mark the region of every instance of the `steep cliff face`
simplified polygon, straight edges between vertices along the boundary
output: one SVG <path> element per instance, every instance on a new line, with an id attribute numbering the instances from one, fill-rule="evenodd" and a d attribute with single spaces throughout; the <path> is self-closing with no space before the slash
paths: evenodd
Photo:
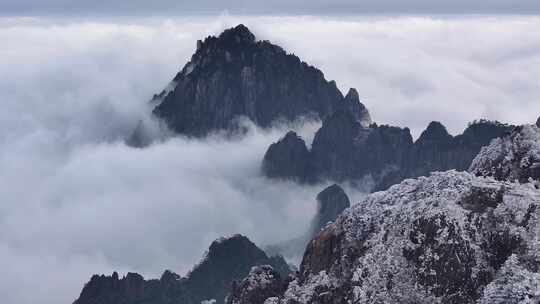
<path id="1" fill-rule="evenodd" d="M 335 303 L 535 303 L 540 300 L 540 191 L 529 184 L 519 184 L 478 177 L 466 172 L 447 171 L 432 174 L 428 177 L 407 180 L 387 190 L 375 193 L 348 209 L 332 224 L 319 233 L 308 245 L 298 274 L 283 293 L 271 297 L 264 303 L 316 303 L 320 304 Z"/>
<path id="2" fill-rule="evenodd" d="M 166 270 L 159 280 L 146 280 L 137 273 L 129 273 L 121 279 L 115 271 L 112 276 L 94 275 L 85 286 L 75 304 L 132 304 L 136 303 L 159 304 L 171 303 L 200 304 L 201 301 L 214 299 L 218 303 L 223 303 L 226 296 L 235 280 L 240 280 L 248 274 L 252 267 L 259 265 L 271 265 L 280 276 L 285 276 L 289 273 L 289 269 L 285 261 L 280 257 L 269 257 L 246 237 L 240 235 L 236 235 L 230 238 L 218 240 L 212 243 L 205 257 L 185 278 Z"/>
<path id="3" fill-rule="evenodd" d="M 323 121 L 322 127 L 316 132 L 311 151 L 306 152 L 305 144 L 296 139 L 296 143 L 283 141 L 273 144 L 275 153 L 277 145 L 284 156 L 302 147 L 302 159 L 298 158 L 293 161 L 286 157 L 264 157 L 262 166 L 274 169 L 270 175 L 266 170 L 262 172 L 270 177 L 290 178 L 304 182 L 327 180 L 340 182 L 349 181 L 369 191 L 383 190 L 407 178 L 427 175 L 431 172 L 453 169 L 460 170 L 467 170 L 476 154 L 493 139 L 503 136 L 511 130 L 512 126 L 488 121 L 473 122 L 463 133 L 455 137 L 449 134 L 440 122 L 432 122 L 414 143 L 409 129 L 372 124 L 368 127 L 363 126 L 347 108 L 335 112 Z M 310 169 L 297 174 L 290 169 L 295 164 L 299 164 Z"/>
<path id="4" fill-rule="evenodd" d="M 153 98 L 157 104 L 153 113 L 164 120 L 170 128 L 177 133 L 193 136 L 203 136 L 212 131 L 231 128 L 237 118 L 244 116 L 253 121 L 257 126 L 268 127 L 278 119 L 293 120 L 302 116 L 310 116 L 322 119 L 337 109 L 346 106 L 355 109 L 359 120 L 369 121 L 369 113 L 354 94 L 345 99 L 333 81 L 327 81 L 321 71 L 307 64 L 294 55 L 288 54 L 281 48 L 267 41 L 258 41 L 245 25 L 239 25 L 225 31 L 217 37 L 211 36 L 198 43 L 196 52 L 182 70 L 176 76 L 167 89 Z"/>
<path id="5" fill-rule="evenodd" d="M 473 173 L 480 176 L 490 176 L 500 180 L 506 180 L 517 181 L 525 183 L 531 179 L 536 180 L 540 180 L 540 128 L 534 125 L 525 125 L 516 128 L 507 136 L 493 140 L 490 145 L 483 148 L 473 161 L 469 170 Z"/>

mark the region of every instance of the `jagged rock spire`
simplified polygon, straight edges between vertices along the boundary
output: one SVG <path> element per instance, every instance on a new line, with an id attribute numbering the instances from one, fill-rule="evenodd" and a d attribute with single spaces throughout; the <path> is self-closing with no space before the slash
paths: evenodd
<path id="1" fill-rule="evenodd" d="M 367 128 L 372 122 L 371 116 L 367 108 L 360 101 L 359 94 L 355 88 L 350 88 L 344 99 L 345 104 L 361 124 L 363 127 Z"/>

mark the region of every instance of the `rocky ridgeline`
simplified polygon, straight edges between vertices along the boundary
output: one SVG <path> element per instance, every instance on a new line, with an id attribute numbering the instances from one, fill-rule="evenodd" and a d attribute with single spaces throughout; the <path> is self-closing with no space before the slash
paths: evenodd
<path id="1" fill-rule="evenodd" d="M 278 120 L 292 121 L 301 117 L 311 117 L 322 119 L 341 108 L 345 108 L 354 113 L 365 124 L 370 124 L 370 118 L 366 108 L 359 101 L 357 92 L 353 89 L 344 97 L 337 87 L 334 81 L 327 81 L 321 71 L 300 60 L 297 56 L 285 52 L 282 48 L 267 41 L 258 41 L 244 24 L 226 30 L 217 37 L 211 36 L 197 43 L 197 49 L 194 55 L 163 92 L 154 96 L 153 102 L 157 104 L 153 112 L 158 117 L 165 121 L 168 127 L 176 133 L 191 136 L 203 136 L 215 130 L 231 129 L 238 118 L 246 117 L 261 127 L 268 127 Z"/>
<path id="2" fill-rule="evenodd" d="M 426 175 L 433 171 L 458 170 L 467 170 L 474 158 L 483 146 L 487 145 L 491 140 L 508 134 L 513 127 L 508 125 L 487 121 L 478 121 L 471 124 L 463 133 L 455 137 L 449 134 L 444 126 L 438 122 L 432 122 L 414 143 L 409 129 L 375 124 L 365 127 L 348 111 L 343 110 L 335 112 L 323 121 L 322 127 L 315 134 L 311 150 L 307 149 L 306 143 L 292 131 L 283 138 L 269 147 L 264 157 L 262 167 L 263 173 L 271 178 L 291 179 L 309 183 L 325 180 L 340 182 L 349 181 L 369 191 L 382 190 L 407 178 Z"/>
<path id="3" fill-rule="evenodd" d="M 359 303 L 538 303 L 540 296 L 540 191 L 531 184 L 521 184 L 481 177 L 465 172 L 449 171 L 434 173 L 429 176 L 406 180 L 383 191 L 375 193 L 345 211 L 337 220 L 315 236 L 309 243 L 297 276 L 287 279 L 273 275 L 264 285 L 251 286 L 250 290 L 264 289 L 267 299 L 258 298 L 253 301 L 244 301 L 235 295 L 242 294 L 246 290 L 235 290 L 232 303 L 238 304 Z"/>
<path id="4" fill-rule="evenodd" d="M 283 277 L 287 276 L 289 269 L 285 261 L 280 257 L 269 257 L 260 249 L 245 237 L 240 235 L 236 235 L 230 238 L 218 240 L 212 243 L 205 257 L 186 277 L 182 277 L 170 271 L 165 271 L 160 279 L 145 280 L 140 274 L 130 273 L 120 279 L 116 271 L 112 276 L 94 275 L 84 287 L 79 297 L 73 304 L 168 304 L 172 303 L 193 304 L 199 304 L 203 301 L 209 301 L 216 304 L 223 303 L 226 296 L 230 291 L 234 281 L 240 280 L 247 276 L 253 266 L 262 265 L 268 265 Z"/>

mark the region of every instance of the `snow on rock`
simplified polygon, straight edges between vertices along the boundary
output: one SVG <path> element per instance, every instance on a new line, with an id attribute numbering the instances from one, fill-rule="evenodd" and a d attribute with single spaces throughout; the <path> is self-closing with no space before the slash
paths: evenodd
<path id="1" fill-rule="evenodd" d="M 262 265 L 253 267 L 246 278 L 242 280 L 239 284 L 233 284 L 232 293 L 227 297 L 226 304 L 235 304 L 246 303 L 255 304 L 272 303 L 270 299 L 274 298 L 283 292 L 287 285 L 278 272 L 268 265 Z"/>
<path id="2" fill-rule="evenodd" d="M 375 193 L 348 209 L 333 223 L 328 226 L 312 239 L 305 252 L 299 273 L 289 284 L 285 292 L 266 301 L 273 304 L 310 303 L 326 304 L 342 303 L 538 303 L 540 290 L 540 191 L 530 184 L 521 184 L 475 176 L 466 172 L 448 171 L 433 173 L 428 177 L 407 180 L 384 191 Z"/>
<path id="3" fill-rule="evenodd" d="M 469 171 L 479 176 L 491 176 L 498 180 L 516 180 L 520 182 L 527 182 L 531 179 L 540 180 L 540 128 L 534 125 L 524 125 L 514 129 L 510 135 L 500 138 L 494 139 L 489 146 L 484 147 L 472 162 Z"/>

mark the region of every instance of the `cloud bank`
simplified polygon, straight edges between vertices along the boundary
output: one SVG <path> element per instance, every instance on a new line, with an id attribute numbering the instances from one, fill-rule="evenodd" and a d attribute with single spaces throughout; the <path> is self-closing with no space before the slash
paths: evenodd
<path id="1" fill-rule="evenodd" d="M 218 136 L 201 141 L 174 138 L 142 150 L 127 148 L 122 140 L 149 111 L 147 100 L 164 87 L 194 51 L 196 40 L 240 22 L 247 24 L 260 39 L 270 39 L 323 70 L 328 79 L 335 79 L 342 90 L 355 86 L 377 122 L 411 127 L 416 136 L 431 120 L 441 120 L 454 133 L 462 131 L 468 121 L 482 117 L 516 123 L 533 122 L 540 113 L 540 38 L 536 33 L 540 20 L 536 17 L 479 17 L 425 18 L 352 17 L 339 19 L 310 17 L 242 17 L 223 15 L 216 18 L 196 17 L 163 20 L 151 19 L 94 20 L 9 18 L 0 19 L 0 70 L 5 77 L 0 84 L 0 185 L 0 267 L 3 271 L 0 288 L 4 303 L 70 303 L 91 274 L 131 270 L 155 277 L 166 267 L 184 274 L 200 257 L 213 238 L 240 232 L 261 244 L 292 238 L 291 231 L 304 232 L 314 211 L 314 197 L 323 186 L 303 187 L 288 183 L 271 183 L 258 176 L 260 161 L 268 145 L 283 134 L 283 129 L 263 131 L 253 128 L 245 138 L 228 143 Z M 300 130 L 308 137 L 312 136 L 315 125 L 309 124 Z M 353 193 L 353 201 L 362 194 Z"/>

